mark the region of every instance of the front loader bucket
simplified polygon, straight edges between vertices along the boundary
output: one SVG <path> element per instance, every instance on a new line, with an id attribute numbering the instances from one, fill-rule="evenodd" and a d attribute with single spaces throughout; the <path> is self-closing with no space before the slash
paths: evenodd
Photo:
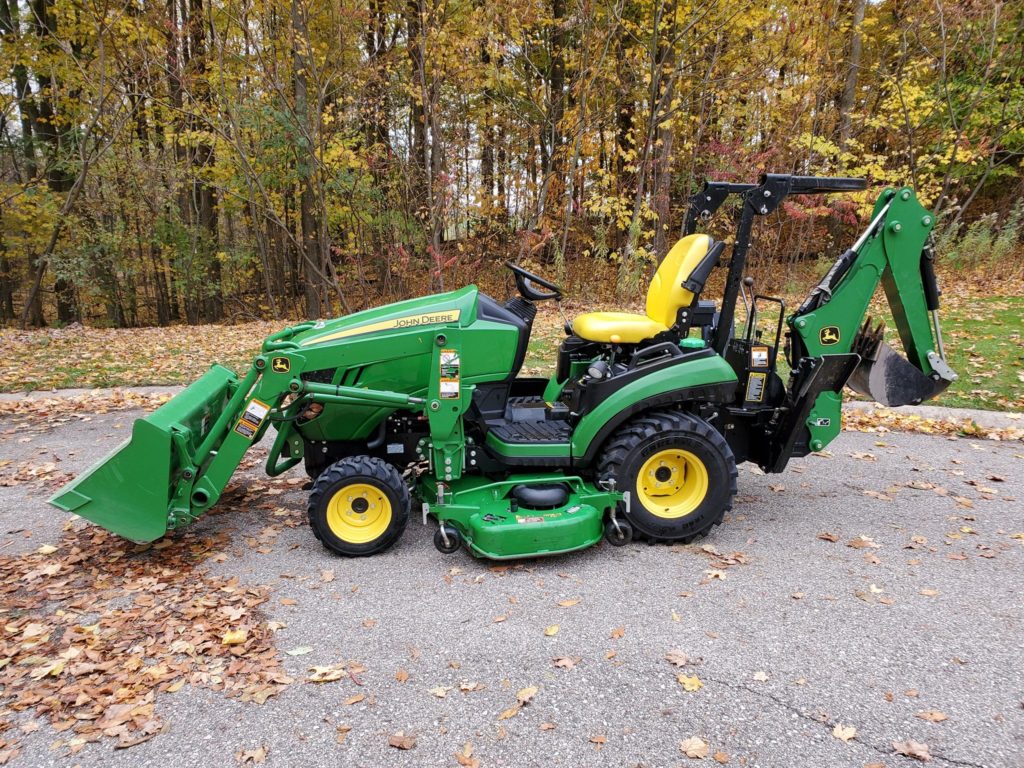
<path id="1" fill-rule="evenodd" d="M 156 540 L 166 533 L 169 521 L 175 526 L 191 519 L 187 491 L 181 493 L 183 473 L 194 473 L 193 461 L 197 449 L 211 430 L 238 385 L 237 375 L 222 366 L 214 365 L 206 374 L 151 414 L 135 421 L 130 439 L 85 473 L 60 490 L 50 501 L 53 505 L 86 518 L 113 532 L 131 540 L 145 542 Z"/>
<path id="2" fill-rule="evenodd" d="M 918 404 L 936 396 L 947 388 L 950 381 L 934 375 L 930 378 L 885 342 L 880 342 L 871 359 L 864 358 L 849 379 L 848 386 L 856 392 L 868 396 L 880 404 L 889 407 Z"/>

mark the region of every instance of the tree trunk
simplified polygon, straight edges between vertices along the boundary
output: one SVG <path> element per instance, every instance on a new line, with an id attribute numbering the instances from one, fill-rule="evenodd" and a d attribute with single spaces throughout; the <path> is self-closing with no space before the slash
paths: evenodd
<path id="1" fill-rule="evenodd" d="M 307 157 L 298 159 L 299 177 L 299 205 L 304 279 L 303 284 L 306 312 L 308 318 L 319 318 L 322 311 L 322 284 L 320 256 L 319 229 L 314 210 L 315 196 L 312 178 L 313 169 L 311 156 L 313 149 L 309 127 L 307 69 L 307 61 L 302 51 L 308 37 L 305 15 L 299 5 L 300 0 L 292 0 L 291 9 L 293 44 L 292 49 L 295 107 L 294 112 L 300 139 L 300 151 L 307 152 Z"/>
<path id="2" fill-rule="evenodd" d="M 862 40 L 861 27 L 864 20 L 866 5 L 866 0 L 853 0 L 853 13 L 850 37 L 849 53 L 843 89 L 839 107 L 839 148 L 845 149 L 851 136 L 852 124 L 852 114 L 856 101 L 856 90 L 862 53 Z"/>
<path id="3" fill-rule="evenodd" d="M 200 315 L 202 321 L 209 322 L 221 319 L 223 315 L 223 299 L 221 293 L 221 265 L 217 256 L 219 240 L 219 223 L 216 190 L 204 179 L 215 163 L 214 147 L 204 140 L 196 145 L 192 154 L 191 165 L 192 184 L 190 206 L 197 228 L 197 246 L 201 254 L 201 261 L 204 265 L 204 274 L 200 289 L 202 297 Z M 190 40 L 191 94 L 202 107 L 211 104 L 211 92 L 206 79 L 207 71 L 206 31 L 207 18 L 203 0 L 189 0 L 189 18 L 188 23 Z M 201 126 L 203 118 L 193 120 L 197 128 Z"/>
<path id="4" fill-rule="evenodd" d="M 407 53 L 413 80 L 416 86 L 411 89 L 410 104 L 410 115 L 412 139 L 410 148 L 409 167 L 410 196 L 417 216 L 425 220 L 424 214 L 428 209 L 428 196 L 426 188 L 427 169 L 426 138 L 426 122 L 423 93 L 420 83 L 423 73 L 423 66 L 421 45 L 422 25 L 419 0 L 409 0 L 406 4 Z"/>

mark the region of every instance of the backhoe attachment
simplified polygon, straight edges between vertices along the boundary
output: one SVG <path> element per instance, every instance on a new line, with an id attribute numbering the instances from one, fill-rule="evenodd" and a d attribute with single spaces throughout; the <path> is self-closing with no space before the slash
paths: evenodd
<path id="1" fill-rule="evenodd" d="M 946 362 L 939 320 L 939 291 L 934 270 L 934 254 L 931 243 L 932 215 L 920 205 L 910 188 L 885 191 L 877 202 L 872 221 L 851 249 L 840 257 L 790 321 L 806 354 L 831 354 L 850 351 L 861 358 L 846 385 L 885 406 L 915 405 L 937 396 L 958 378 Z M 884 341 L 885 325 L 864 317 L 879 281 L 883 286 L 905 355 Z"/>

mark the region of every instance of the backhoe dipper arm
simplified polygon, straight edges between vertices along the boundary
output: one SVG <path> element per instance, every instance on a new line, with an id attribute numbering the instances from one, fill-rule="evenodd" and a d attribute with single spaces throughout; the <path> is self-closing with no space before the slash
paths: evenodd
<path id="1" fill-rule="evenodd" d="M 852 249 L 843 254 L 789 322 L 799 342 L 792 350 L 795 358 L 799 347 L 809 356 L 853 352 L 863 357 L 850 382 L 851 387 L 885 405 L 917 404 L 938 395 L 957 377 L 945 361 L 938 316 L 939 292 L 934 271 L 934 256 L 930 240 L 934 217 L 921 206 L 911 189 L 886 190 L 876 204 L 871 223 Z M 866 311 L 880 281 L 883 287 L 907 358 L 901 356 L 882 341 L 882 326 L 872 327 Z"/>
<path id="2" fill-rule="evenodd" d="M 849 251 L 843 253 L 796 313 L 786 319 L 790 329 L 789 361 L 791 368 L 787 413 L 773 433 L 767 471 L 782 471 L 790 456 L 820 450 L 840 433 L 842 390 L 844 384 L 886 406 L 916 404 L 936 396 L 957 378 L 944 359 L 937 313 L 939 292 L 934 273 L 930 236 L 934 221 L 932 215 L 920 205 L 910 188 L 883 191 L 876 204 L 869 226 Z M 906 359 L 883 341 L 883 323 L 873 327 L 867 311 L 880 281 L 883 287 L 906 355 Z"/>

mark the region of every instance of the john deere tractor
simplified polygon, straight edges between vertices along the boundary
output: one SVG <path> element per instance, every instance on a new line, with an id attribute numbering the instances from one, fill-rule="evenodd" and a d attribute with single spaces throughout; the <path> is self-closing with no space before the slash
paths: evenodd
<path id="1" fill-rule="evenodd" d="M 754 221 L 776 210 L 787 196 L 863 190 L 863 180 L 765 174 L 757 184 L 708 183 L 691 199 L 684 234 L 660 264 L 647 292 L 645 313 L 590 312 L 571 320 L 551 378 L 520 377 L 538 304 L 563 297 L 557 284 L 509 263 L 519 294 L 501 303 L 473 286 L 285 329 L 270 336 L 243 376 L 217 365 L 163 407 L 135 423 L 130 441 L 58 493 L 51 502 L 135 541 L 151 541 L 191 522 L 215 505 L 245 453 L 271 430 L 274 436 L 265 469 L 273 477 L 302 464 L 312 480 L 308 504 L 309 526 L 326 548 L 346 556 L 373 555 L 396 543 L 414 512 L 436 521 L 435 546 L 447 554 L 464 547 L 478 557 L 501 559 L 562 553 L 589 547 L 604 537 L 615 546 L 637 539 L 688 542 L 721 522 L 736 492 L 737 463 L 751 461 L 767 472 L 781 472 L 791 457 L 821 450 L 839 434 L 842 391 L 846 385 L 890 407 L 923 401 L 943 391 L 956 376 L 946 363 L 937 311 L 939 304 L 930 236 L 933 220 L 909 188 L 884 190 L 866 229 L 794 311 L 777 298 L 755 294 L 744 272 Z M 732 248 L 695 231 L 732 194 L 743 198 Z M 881 281 L 906 357 L 890 348 L 865 313 Z M 724 260 L 727 273 L 721 303 L 703 298 L 706 280 Z M 780 353 L 789 365 L 785 382 L 778 370 Z M 737 328 L 736 307 L 745 302 L 744 321 Z"/>

